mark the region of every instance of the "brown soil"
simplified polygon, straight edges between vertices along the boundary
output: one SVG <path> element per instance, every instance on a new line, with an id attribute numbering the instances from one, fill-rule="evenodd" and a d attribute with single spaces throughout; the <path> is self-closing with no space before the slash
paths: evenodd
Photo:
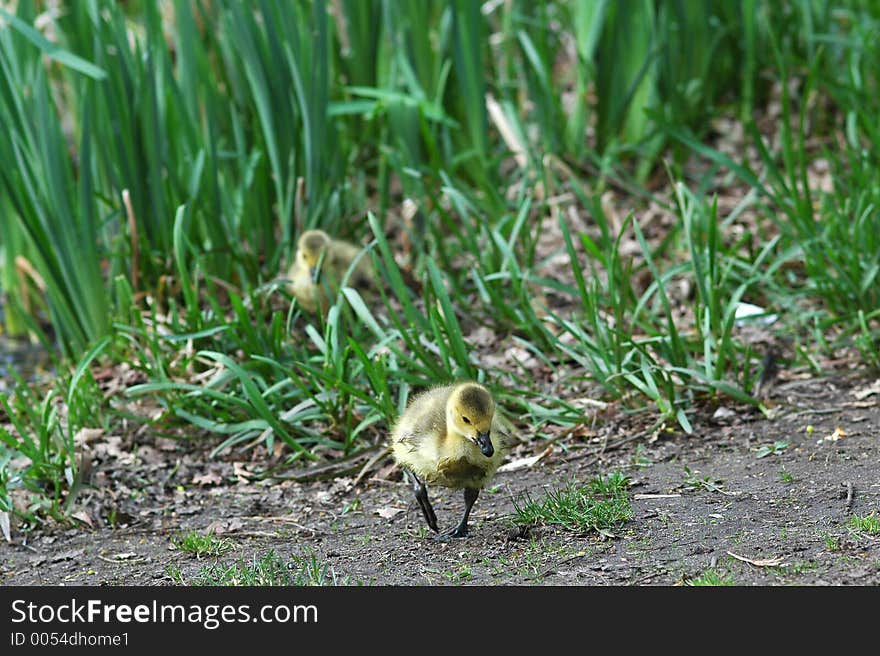
<path id="1" fill-rule="evenodd" d="M 30 534 L 14 530 L 13 543 L 0 545 L 0 579 L 4 584 L 171 585 L 168 572 L 178 567 L 184 581 L 192 581 L 206 564 L 258 558 L 272 550 L 284 559 L 313 554 L 319 563 L 327 563 L 338 580 L 350 584 L 403 585 L 675 585 L 694 580 L 710 569 L 738 585 L 880 585 L 880 536 L 852 530 L 851 518 L 880 514 L 880 389 L 872 378 L 852 376 L 786 382 L 773 391 L 773 419 L 743 407 L 693 417 L 695 434 L 641 435 L 623 422 L 609 422 L 580 450 L 560 439 L 553 452 L 533 466 L 498 475 L 476 503 L 469 538 L 440 543 L 427 534 L 418 507 L 400 473 L 382 462 L 354 486 L 354 476 L 326 481 L 247 481 L 239 463 L 209 459 L 206 449 L 184 442 L 139 436 L 137 450 L 121 438 L 97 438 L 89 487 L 82 492 L 83 524 L 75 529 L 44 527 Z M 526 531 L 512 529 L 514 502 L 527 490 L 531 496 L 617 469 L 632 479 L 633 516 L 616 535 L 578 534 L 542 525 Z M 197 558 L 174 548 L 174 538 L 191 529 L 230 538 L 235 548 L 218 558 Z M 452 526 L 462 509 L 461 493 L 435 488 L 430 490 L 441 527 Z M 546 445 L 530 443 L 514 458 L 540 453 Z M 787 441 L 779 452 L 760 457 L 760 447 Z"/>

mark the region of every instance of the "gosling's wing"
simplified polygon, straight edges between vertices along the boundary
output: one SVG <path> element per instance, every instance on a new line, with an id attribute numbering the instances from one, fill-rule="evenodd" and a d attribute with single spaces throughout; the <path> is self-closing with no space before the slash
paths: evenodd
<path id="1" fill-rule="evenodd" d="M 392 445 L 402 447 L 410 452 L 417 451 L 425 437 L 425 436 L 408 429 L 400 429 L 394 436 Z"/>
<path id="2" fill-rule="evenodd" d="M 445 405 L 451 388 L 443 387 L 430 390 L 416 397 L 409 405 L 398 423 L 394 433 L 393 442 L 406 446 L 411 450 L 416 450 L 427 441 L 440 439 L 446 432 Z"/>

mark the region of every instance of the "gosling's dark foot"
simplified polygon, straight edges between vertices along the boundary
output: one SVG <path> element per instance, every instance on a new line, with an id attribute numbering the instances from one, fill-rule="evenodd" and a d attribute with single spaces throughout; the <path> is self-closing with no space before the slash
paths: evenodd
<path id="1" fill-rule="evenodd" d="M 451 541 L 453 539 L 465 538 L 469 535 L 468 527 L 457 526 L 457 527 L 451 530 L 435 536 L 434 539 L 438 541 L 445 542 Z"/>

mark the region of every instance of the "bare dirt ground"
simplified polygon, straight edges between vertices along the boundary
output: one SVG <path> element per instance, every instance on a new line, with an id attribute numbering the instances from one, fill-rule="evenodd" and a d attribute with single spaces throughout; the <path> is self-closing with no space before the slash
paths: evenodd
<path id="1" fill-rule="evenodd" d="M 828 378 L 782 382 L 772 391 L 772 419 L 746 408 L 707 408 L 693 417 L 695 434 L 644 434 L 632 419 L 621 418 L 597 427 L 586 448 L 575 450 L 561 440 L 550 454 L 531 467 L 498 474 L 491 489 L 481 494 L 471 519 L 471 535 L 465 539 L 439 543 L 426 531 L 419 509 L 399 472 L 384 461 L 355 484 L 355 475 L 307 482 L 247 480 L 247 463 L 208 459 L 208 449 L 196 443 L 140 435 L 136 449 L 127 438 L 100 436 L 91 445 L 93 459 L 76 529 L 48 526 L 31 533 L 14 532 L 14 544 L 0 544 L 0 581 L 5 585 L 163 585 L 196 581 L 206 565 L 259 558 L 271 550 L 283 559 L 314 556 L 340 583 L 378 585 L 673 585 L 699 581 L 709 572 L 734 585 L 880 585 L 880 535 L 852 527 L 852 517 L 880 516 L 880 384 L 870 376 L 847 374 Z M 527 492 L 536 500 L 546 491 L 618 470 L 631 478 L 633 517 L 615 535 L 575 534 L 556 527 L 538 526 L 526 531 L 512 527 L 513 504 Z M 174 547 L 175 539 L 190 529 L 231 540 L 232 550 L 216 558 L 197 558 Z M 452 526 L 462 509 L 461 493 L 435 488 L 430 490 L 441 527 Z M 547 444 L 527 443 L 511 460 L 542 452 Z"/>

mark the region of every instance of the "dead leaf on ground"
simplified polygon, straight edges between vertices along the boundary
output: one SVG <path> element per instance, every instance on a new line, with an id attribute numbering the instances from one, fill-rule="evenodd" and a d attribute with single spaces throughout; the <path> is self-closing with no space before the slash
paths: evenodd
<path id="1" fill-rule="evenodd" d="M 222 483 L 222 476 L 215 472 L 207 472 L 202 474 L 194 476 L 192 480 L 193 484 L 201 486 L 218 485 Z"/>
<path id="2" fill-rule="evenodd" d="M 385 519 L 390 519 L 405 510 L 400 508 L 387 507 L 383 507 L 375 510 L 375 514 L 377 514 L 381 517 Z"/>
<path id="3" fill-rule="evenodd" d="M 74 443 L 77 447 L 81 447 L 100 438 L 104 433 L 104 429 L 100 428 L 87 428 L 83 427 L 74 435 Z"/>
<path id="4" fill-rule="evenodd" d="M 330 504 L 333 500 L 333 496 L 331 492 L 327 490 L 318 490 L 314 495 L 314 499 L 317 503 L 324 504 Z"/>
<path id="5" fill-rule="evenodd" d="M 839 425 L 833 433 L 822 438 L 816 443 L 820 445 L 824 442 L 835 442 L 842 438 L 847 436 L 847 434 Z"/>
<path id="6" fill-rule="evenodd" d="M 497 336 L 495 332 L 489 328 L 484 326 L 479 326 L 468 335 L 467 342 L 472 345 L 478 347 L 486 347 L 491 346 L 497 342 Z"/>
<path id="7" fill-rule="evenodd" d="M 240 530 L 244 527 L 244 521 L 238 518 L 233 518 L 229 519 L 215 521 L 208 525 L 207 530 L 217 536 L 229 533 L 233 533 Z"/>
<path id="8" fill-rule="evenodd" d="M 512 461 L 503 465 L 497 469 L 498 472 L 508 472 L 530 467 L 534 466 L 537 463 L 553 452 L 553 446 L 550 445 L 537 455 Z"/>
<path id="9" fill-rule="evenodd" d="M 96 446 L 96 455 L 101 458 L 109 457 L 123 459 L 133 462 L 133 459 L 130 453 L 122 448 L 123 439 L 119 436 L 109 436 L 107 439 Z"/>
<path id="10" fill-rule="evenodd" d="M 255 479 L 257 475 L 253 472 L 242 462 L 233 462 L 233 473 L 240 483 L 248 483 Z"/>
<path id="11" fill-rule="evenodd" d="M 724 406 L 719 406 L 713 414 L 712 417 L 712 421 L 719 424 L 725 424 L 730 422 L 737 417 L 737 413 L 734 411 Z"/>
<path id="12" fill-rule="evenodd" d="M 172 452 L 177 450 L 179 446 L 179 441 L 171 438 L 162 437 L 158 437 L 155 439 L 155 443 L 159 450 L 163 451 Z"/>
<path id="13" fill-rule="evenodd" d="M 90 527 L 90 528 L 94 528 L 93 520 L 87 512 L 83 510 L 75 513 L 71 514 L 71 517 L 80 521 L 84 523 Z"/>

